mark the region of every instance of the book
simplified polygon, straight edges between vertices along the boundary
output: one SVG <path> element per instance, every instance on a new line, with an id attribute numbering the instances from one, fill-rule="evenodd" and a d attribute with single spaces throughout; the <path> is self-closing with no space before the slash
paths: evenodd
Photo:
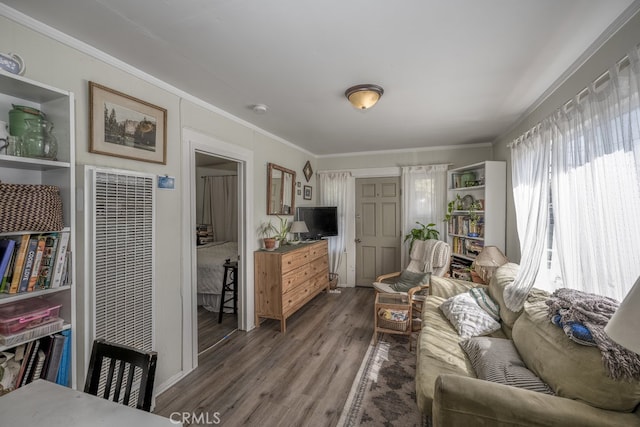
<path id="1" fill-rule="evenodd" d="M 15 358 L 17 362 L 21 360 L 21 366 L 17 376 L 16 377 L 14 388 L 20 387 L 23 378 L 28 364 L 30 354 L 33 348 L 34 342 L 35 341 L 31 341 L 25 345 L 27 346 L 17 349 Z M 20 353 L 21 359 L 18 358 Z M 20 352 L 18 355 L 18 351 Z"/>
<path id="2" fill-rule="evenodd" d="M 46 237 L 45 247 L 43 253 L 39 275 L 36 284 L 36 289 L 45 289 L 49 288 L 54 268 L 55 260 L 59 237 L 59 233 L 49 233 Z"/>
<path id="3" fill-rule="evenodd" d="M 33 341 L 33 347 L 30 354 L 29 354 L 27 366 L 21 381 L 20 386 L 26 385 L 29 381 L 33 373 L 34 365 L 40 343 L 40 340 Z"/>
<path id="4" fill-rule="evenodd" d="M 34 265 L 38 242 L 38 236 L 31 236 L 28 243 L 28 247 L 25 256 L 24 261 L 24 265 L 21 272 L 20 277 L 20 281 L 18 291 L 19 293 L 26 292 L 28 287 L 32 269 Z"/>
<path id="5" fill-rule="evenodd" d="M 33 369 L 33 373 L 28 380 L 27 384 L 28 383 L 41 378 L 42 370 L 44 366 L 46 357 L 46 353 L 41 349 L 39 349 L 35 359 L 34 367 Z"/>
<path id="6" fill-rule="evenodd" d="M 9 292 L 9 288 L 11 283 L 11 279 L 13 275 L 15 259 L 16 257 L 16 246 L 14 246 L 14 249 L 9 261 L 9 263 L 4 275 L 1 279 L 0 285 L 0 289 L 2 289 L 2 292 Z"/>
<path id="7" fill-rule="evenodd" d="M 70 330 L 66 330 L 59 333 L 64 336 L 64 342 L 60 365 L 56 379 L 56 383 L 63 386 L 68 386 L 69 372 L 69 366 L 71 354 L 71 335 Z"/>
<path id="8" fill-rule="evenodd" d="M 56 288 L 61 286 L 64 271 L 65 271 L 67 252 L 69 242 L 70 234 L 69 232 L 63 232 L 60 234 L 53 274 L 50 287 L 52 288 Z"/>
<path id="9" fill-rule="evenodd" d="M 36 253 L 28 284 L 27 291 L 30 292 L 34 290 L 36 285 L 37 280 L 39 276 L 41 263 L 45 247 L 46 237 L 41 235 L 38 238 L 37 242 Z"/>
<path id="10" fill-rule="evenodd" d="M 9 268 L 9 263 L 12 257 L 14 248 L 16 242 L 11 239 L 0 240 L 0 292 L 4 291 L 5 282 L 2 279 Z"/>
<path id="11" fill-rule="evenodd" d="M 65 342 L 66 339 L 64 335 L 56 334 L 52 336 L 51 348 L 44 374 L 44 379 L 51 382 L 56 382 L 56 380 L 60 366 L 63 351 Z"/>
<path id="12" fill-rule="evenodd" d="M 30 235 L 26 234 L 21 237 L 16 249 L 16 255 L 15 262 L 13 265 L 13 271 L 9 293 L 17 293 L 19 288 L 21 276 L 22 269 L 24 262 L 30 239 Z"/>

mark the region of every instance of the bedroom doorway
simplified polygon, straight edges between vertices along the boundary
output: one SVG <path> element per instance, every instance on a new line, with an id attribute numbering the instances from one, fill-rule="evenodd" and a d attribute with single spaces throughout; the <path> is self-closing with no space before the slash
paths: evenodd
<path id="1" fill-rule="evenodd" d="M 178 381 L 198 366 L 198 329 L 197 242 L 197 213 L 200 208 L 197 201 L 196 157 L 198 153 L 207 156 L 235 162 L 238 182 L 237 213 L 238 217 L 237 230 L 237 251 L 238 263 L 236 280 L 238 285 L 237 329 L 245 331 L 254 328 L 254 292 L 253 281 L 247 278 L 253 278 L 253 263 L 243 260 L 251 260 L 256 244 L 254 240 L 253 198 L 254 176 L 253 152 L 235 144 L 228 143 L 189 128 L 182 128 L 181 184 L 182 193 L 181 216 L 177 221 L 181 221 L 182 237 L 182 278 L 180 286 L 182 309 L 182 356 L 181 361 L 182 371 L 171 381 Z"/>
<path id="2" fill-rule="evenodd" d="M 198 357 L 211 349 L 238 329 L 238 312 L 233 309 L 233 292 L 228 291 L 222 294 L 223 282 L 232 283 L 237 275 L 232 268 L 225 268 L 228 259 L 231 263 L 238 262 L 238 229 L 240 217 L 238 211 L 238 174 L 239 162 L 197 151 L 195 155 L 195 167 L 196 202 L 194 208 L 196 212 L 196 262 L 198 346 Z"/>

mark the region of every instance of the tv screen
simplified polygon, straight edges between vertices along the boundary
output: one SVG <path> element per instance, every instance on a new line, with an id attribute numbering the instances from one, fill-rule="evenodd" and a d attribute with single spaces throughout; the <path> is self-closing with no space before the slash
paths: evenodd
<path id="1" fill-rule="evenodd" d="M 312 240 L 317 240 L 324 237 L 337 236 L 338 234 L 337 207 L 297 207 L 297 220 L 305 222 L 309 231 L 308 233 L 301 233 L 299 237 L 303 240 L 311 239 Z"/>

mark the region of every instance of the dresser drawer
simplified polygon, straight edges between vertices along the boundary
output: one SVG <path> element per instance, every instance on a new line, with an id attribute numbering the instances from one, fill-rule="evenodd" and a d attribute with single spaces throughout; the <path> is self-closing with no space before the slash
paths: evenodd
<path id="1" fill-rule="evenodd" d="M 283 254 L 281 259 L 282 265 L 282 272 L 283 274 L 299 267 L 307 263 L 309 258 L 309 252 L 307 248 L 303 248 L 295 251 Z"/>
<path id="2" fill-rule="evenodd" d="M 318 244 L 313 244 L 309 249 L 309 260 L 313 260 L 320 257 L 325 257 L 326 259 L 328 252 L 328 245 L 326 241 L 324 241 Z"/>
<path id="3" fill-rule="evenodd" d="M 328 260 L 326 256 L 324 257 L 315 259 L 308 264 L 309 268 L 309 277 L 312 277 L 322 272 L 328 277 Z"/>
<path id="4" fill-rule="evenodd" d="M 282 306 L 282 310 L 286 317 L 291 313 L 295 312 L 299 308 L 300 308 L 308 297 L 314 293 L 315 287 L 315 281 L 309 281 L 298 287 L 291 290 L 283 295 Z"/>
<path id="5" fill-rule="evenodd" d="M 302 283 L 308 280 L 312 276 L 316 274 L 310 270 L 309 265 L 303 265 L 303 266 L 290 271 L 286 273 L 282 276 L 282 292 L 285 293 L 296 287 Z"/>

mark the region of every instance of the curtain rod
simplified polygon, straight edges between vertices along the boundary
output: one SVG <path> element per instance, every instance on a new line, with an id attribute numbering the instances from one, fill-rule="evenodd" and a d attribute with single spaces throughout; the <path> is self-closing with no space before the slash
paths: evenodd
<path id="1" fill-rule="evenodd" d="M 578 92 L 573 98 L 568 100 L 546 117 L 549 117 L 563 109 L 568 111 L 576 107 L 576 103 L 582 102 L 595 88 L 596 90 L 606 83 L 611 80 L 611 69 L 607 69 L 590 83 L 590 84 Z M 507 148 L 511 148 L 530 135 L 538 131 L 541 126 L 542 120 L 535 125 L 507 144 Z M 617 71 L 620 72 L 632 64 L 628 54 L 615 63 L 613 67 L 617 67 Z M 640 48 L 640 43 L 633 48 L 636 49 Z M 593 89 L 591 87 L 593 84 Z"/>
<path id="2" fill-rule="evenodd" d="M 236 174 L 229 174 L 225 175 L 204 175 L 199 177 L 203 179 L 208 178 L 222 177 L 233 176 L 239 176 Z"/>

